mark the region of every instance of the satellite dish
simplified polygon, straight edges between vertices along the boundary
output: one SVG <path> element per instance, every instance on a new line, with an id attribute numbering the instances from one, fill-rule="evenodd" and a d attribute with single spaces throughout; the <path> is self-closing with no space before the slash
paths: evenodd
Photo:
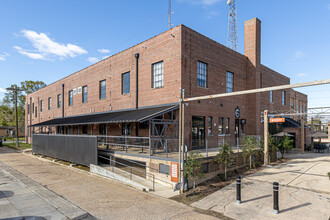
<path id="1" fill-rule="evenodd" d="M 231 0 L 228 0 L 227 3 L 227 5 L 230 5 L 231 4 Z"/>

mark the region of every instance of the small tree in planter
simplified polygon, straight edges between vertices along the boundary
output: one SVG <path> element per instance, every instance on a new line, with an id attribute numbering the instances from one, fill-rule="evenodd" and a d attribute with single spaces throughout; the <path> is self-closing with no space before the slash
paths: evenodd
<path id="1" fill-rule="evenodd" d="M 293 140 L 292 140 L 287 136 L 283 136 L 279 142 L 279 144 L 277 146 L 278 151 L 281 153 L 281 157 L 283 160 L 285 152 L 285 151 L 290 150 L 293 148 Z"/>
<path id="2" fill-rule="evenodd" d="M 227 166 L 230 161 L 231 158 L 233 153 L 232 148 L 228 143 L 226 143 L 220 146 L 220 148 L 219 153 L 215 161 L 220 164 L 221 163 L 225 164 L 224 165 L 225 180 L 226 178 L 227 180 Z"/>
<path id="3" fill-rule="evenodd" d="M 252 154 L 253 156 L 256 152 L 256 151 L 260 149 L 260 142 L 256 137 L 252 136 L 244 136 L 243 142 L 243 146 L 242 151 L 243 151 L 243 155 L 245 155 L 249 156 L 250 168 L 251 170 L 252 168 Z"/>
<path id="4" fill-rule="evenodd" d="M 189 154 L 185 163 L 184 171 L 185 175 L 187 178 L 191 178 L 193 181 L 193 194 L 195 194 L 196 181 L 199 180 L 204 177 L 204 172 L 203 174 L 202 167 L 203 157 L 199 151 L 191 151 Z"/>

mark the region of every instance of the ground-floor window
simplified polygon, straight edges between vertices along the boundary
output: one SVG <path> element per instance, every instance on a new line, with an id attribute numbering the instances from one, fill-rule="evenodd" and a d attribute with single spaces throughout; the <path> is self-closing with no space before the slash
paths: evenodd
<path id="1" fill-rule="evenodd" d="M 106 124 L 99 124 L 99 134 L 102 135 L 106 135 Z"/>
<path id="2" fill-rule="evenodd" d="M 212 130 L 212 117 L 208 117 L 208 135 L 211 136 L 213 135 Z"/>
<path id="3" fill-rule="evenodd" d="M 192 147 L 196 149 L 205 147 L 205 117 L 193 116 L 192 119 Z"/>
<path id="4" fill-rule="evenodd" d="M 127 136 L 127 135 L 131 135 L 131 128 L 129 123 L 123 123 L 122 130 L 122 135 Z"/>
<path id="5" fill-rule="evenodd" d="M 88 125 L 83 125 L 82 128 L 82 134 L 88 134 Z"/>
<path id="6" fill-rule="evenodd" d="M 229 130 L 230 126 L 229 128 L 230 124 L 230 118 L 226 118 L 226 122 L 225 120 L 226 124 L 225 123 L 226 134 L 230 134 L 230 128 Z"/>

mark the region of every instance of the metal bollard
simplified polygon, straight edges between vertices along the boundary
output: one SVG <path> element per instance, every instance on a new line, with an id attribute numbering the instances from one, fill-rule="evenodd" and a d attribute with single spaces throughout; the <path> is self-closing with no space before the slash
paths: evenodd
<path id="1" fill-rule="evenodd" d="M 273 207 L 274 211 L 272 212 L 275 214 L 279 214 L 279 200 L 278 196 L 279 190 L 279 183 L 277 182 L 273 182 L 273 204 L 274 202 Z"/>
<path id="2" fill-rule="evenodd" d="M 239 175 L 236 179 L 236 185 L 237 199 L 236 204 L 241 204 L 241 178 Z"/>

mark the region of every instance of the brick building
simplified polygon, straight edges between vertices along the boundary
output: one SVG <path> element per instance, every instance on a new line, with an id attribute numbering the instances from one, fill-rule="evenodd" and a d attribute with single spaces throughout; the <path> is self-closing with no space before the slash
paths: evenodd
<path id="1" fill-rule="evenodd" d="M 26 109 L 26 139 L 31 142 L 31 133 L 48 132 L 53 133 L 76 134 L 150 136 L 150 120 L 163 119 L 173 121 L 178 119 L 178 104 L 181 88 L 185 89 L 185 98 L 258 88 L 290 84 L 289 78 L 261 64 L 261 21 L 255 18 L 245 22 L 245 48 L 244 55 L 232 50 L 185 26 L 180 25 L 110 57 L 55 82 L 27 96 Z M 260 116 L 263 110 L 289 110 L 291 101 L 295 105 L 303 94 L 289 90 L 271 92 L 192 102 L 185 109 L 185 142 L 189 149 L 204 148 L 207 142 L 209 148 L 217 146 L 225 140 L 233 144 L 242 139 L 242 135 L 263 135 L 263 129 Z M 137 119 L 129 119 L 129 114 L 142 116 Z M 305 108 L 308 104 L 299 101 L 299 105 Z M 114 120 L 114 114 L 121 119 Z M 170 130 L 174 129 L 173 125 Z"/>

